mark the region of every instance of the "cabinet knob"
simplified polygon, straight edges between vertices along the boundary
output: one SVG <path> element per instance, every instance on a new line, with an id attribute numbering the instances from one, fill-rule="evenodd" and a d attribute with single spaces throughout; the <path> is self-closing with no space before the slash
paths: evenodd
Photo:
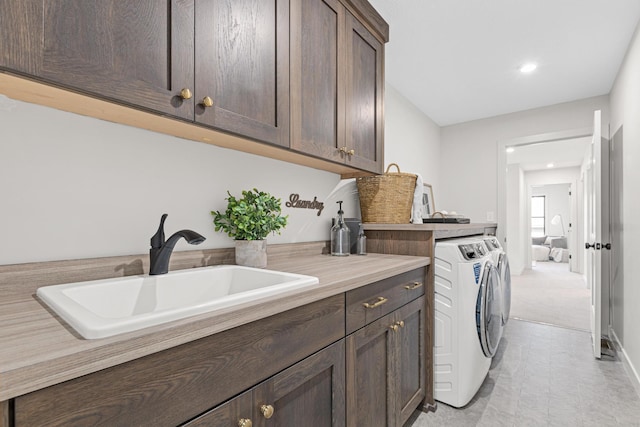
<path id="1" fill-rule="evenodd" d="M 201 103 L 204 107 L 212 107 L 213 105 L 213 101 L 211 97 L 207 96 L 205 97 L 204 97 Z"/>
<path id="2" fill-rule="evenodd" d="M 397 332 L 399 327 L 398 326 L 397 324 L 393 324 L 388 327 L 395 332 Z"/>
<path id="3" fill-rule="evenodd" d="M 354 149 L 348 150 L 349 149 L 345 146 L 339 148 L 339 151 L 344 154 L 347 155 L 351 156 L 355 154 L 355 150 Z"/>
<path id="4" fill-rule="evenodd" d="M 272 405 L 262 405 L 260 408 L 261 411 L 264 418 L 268 419 L 272 417 L 274 413 L 274 409 Z"/>
<path id="5" fill-rule="evenodd" d="M 238 427 L 252 427 L 252 421 L 249 419 L 243 419 L 245 418 L 238 420 Z"/>
<path id="6" fill-rule="evenodd" d="M 187 88 L 183 88 L 180 93 L 180 97 L 185 100 L 187 100 L 192 98 L 192 92 Z"/>
<path id="7" fill-rule="evenodd" d="M 402 328 L 404 328 L 405 324 L 404 321 L 401 320 L 401 321 L 396 322 L 396 326 L 397 325 Z"/>
<path id="8" fill-rule="evenodd" d="M 375 308 L 387 302 L 389 300 L 386 298 L 381 296 L 377 298 L 376 302 L 372 303 L 363 303 L 363 306 L 366 308 L 370 309 Z"/>

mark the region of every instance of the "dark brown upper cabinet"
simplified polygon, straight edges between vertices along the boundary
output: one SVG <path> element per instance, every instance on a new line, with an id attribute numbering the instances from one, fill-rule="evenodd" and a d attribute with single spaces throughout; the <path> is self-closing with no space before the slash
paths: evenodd
<path id="1" fill-rule="evenodd" d="M 291 148 L 333 161 L 345 163 L 356 168 L 376 173 L 382 173 L 382 158 L 383 130 L 382 126 L 383 78 L 383 44 L 339 2 L 334 0 L 291 0 L 291 68 L 292 130 Z"/>
<path id="2" fill-rule="evenodd" d="M 41 95 L 29 90 L 11 92 L 19 99 L 148 129 L 340 173 L 343 177 L 383 172 L 383 47 L 388 38 L 388 26 L 366 0 L 100 0 L 1 0 L 0 8 L 0 72 L 22 75 L 47 84 Z M 152 118 L 136 115 L 133 119 L 121 108 L 88 101 L 82 105 L 68 92 L 52 91 L 52 85 L 155 114 Z M 168 120 L 176 118 L 199 126 L 176 126 Z"/>
<path id="3" fill-rule="evenodd" d="M 289 0 L 196 0 L 195 43 L 195 91 L 197 99 L 195 121 L 262 141 L 289 147 Z"/>
<path id="4" fill-rule="evenodd" d="M 346 55 L 347 60 L 346 95 L 346 153 L 347 163 L 355 167 L 377 173 L 381 173 L 383 166 L 383 83 L 383 44 L 379 41 L 351 14 L 347 12 L 346 21 L 347 26 Z"/>
<path id="5" fill-rule="evenodd" d="M 7 28 L 1 34 L 7 36 L 3 64 L 15 70 L 76 90 L 186 119 L 192 120 L 194 112 L 193 90 L 194 72 L 194 13 L 193 0 L 148 0 L 131 2 L 124 0 L 85 1 L 81 0 L 53 1 L 25 0 L 21 2 L 6 1 L 0 12 L 11 14 L 6 21 L 16 25 L 15 32 Z"/>
<path id="6" fill-rule="evenodd" d="M 292 101 L 291 118 L 292 137 L 290 146 L 296 150 L 337 162 L 343 161 L 344 155 L 340 150 L 345 144 L 344 124 L 345 120 L 345 93 L 343 72 L 344 66 L 344 49 L 341 42 L 345 26 L 345 8 L 336 0 L 291 0 L 291 97 Z"/>

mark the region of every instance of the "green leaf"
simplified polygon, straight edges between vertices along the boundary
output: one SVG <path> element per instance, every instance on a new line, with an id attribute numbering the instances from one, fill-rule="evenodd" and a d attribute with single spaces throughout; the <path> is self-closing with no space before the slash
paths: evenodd
<path id="1" fill-rule="evenodd" d="M 269 233 L 278 232 L 287 225 L 287 216 L 281 216 L 281 199 L 273 197 L 268 193 L 259 191 L 255 188 L 251 190 L 242 190 L 242 199 L 237 199 L 227 190 L 227 208 L 224 213 L 217 211 L 211 211 L 215 228 L 215 231 L 223 231 L 236 240 L 261 240 L 267 237 Z"/>

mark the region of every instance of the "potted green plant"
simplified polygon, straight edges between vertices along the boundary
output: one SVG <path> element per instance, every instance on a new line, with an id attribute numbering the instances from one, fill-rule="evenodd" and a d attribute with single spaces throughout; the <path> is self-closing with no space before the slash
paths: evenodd
<path id="1" fill-rule="evenodd" d="M 227 198 L 228 204 L 225 212 L 211 211 L 216 232 L 222 230 L 235 240 L 236 264 L 253 267 L 265 268 L 267 264 L 266 246 L 267 248 L 266 238 L 269 233 L 277 232 L 286 226 L 288 216 L 281 216 L 281 200 L 265 192 L 255 189 L 242 191 L 242 198 L 237 199 L 227 190 Z"/>

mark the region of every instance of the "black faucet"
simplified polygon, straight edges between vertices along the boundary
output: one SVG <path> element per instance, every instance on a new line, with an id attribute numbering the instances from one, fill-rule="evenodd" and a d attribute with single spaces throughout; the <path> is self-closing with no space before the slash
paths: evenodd
<path id="1" fill-rule="evenodd" d="M 202 235 L 190 230 L 181 230 L 173 234 L 169 239 L 165 241 L 164 230 L 164 223 L 168 215 L 163 213 L 157 232 L 151 237 L 150 262 L 150 275 L 166 274 L 168 272 L 169 260 L 175 245 L 180 238 L 184 238 L 188 243 L 196 245 L 201 243 L 206 239 Z"/>

